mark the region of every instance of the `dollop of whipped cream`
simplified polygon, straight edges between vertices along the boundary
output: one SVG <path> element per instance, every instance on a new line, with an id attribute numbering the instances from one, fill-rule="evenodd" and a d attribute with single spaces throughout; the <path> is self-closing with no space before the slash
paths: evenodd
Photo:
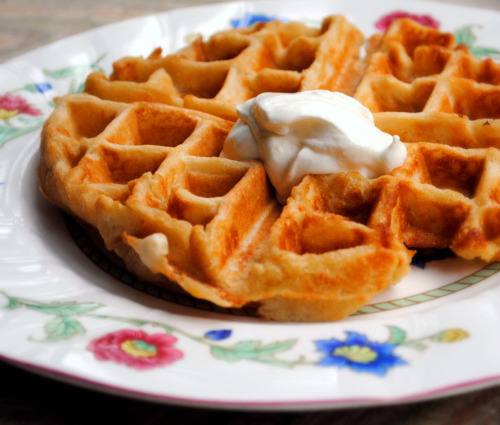
<path id="1" fill-rule="evenodd" d="M 264 164 L 267 173 L 272 184 L 276 189 L 278 201 L 284 205 L 292 189 L 306 174 L 322 174 L 357 171 L 368 178 L 374 178 L 389 173 L 404 163 L 407 153 L 406 147 L 399 138 L 383 132 L 375 127 L 373 116 L 369 110 L 353 98 L 338 92 L 323 90 L 315 90 L 295 93 L 263 93 L 238 106 L 237 110 L 239 118 L 226 139 L 221 156 L 231 159 L 245 161 L 260 159 Z"/>

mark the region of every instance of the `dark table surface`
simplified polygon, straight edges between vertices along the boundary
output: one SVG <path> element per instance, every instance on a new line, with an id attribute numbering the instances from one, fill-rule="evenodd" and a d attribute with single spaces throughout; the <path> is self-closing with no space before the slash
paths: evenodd
<path id="1" fill-rule="evenodd" d="M 325 424 L 416 425 L 432 425 L 436 424 L 465 425 L 500 424 L 500 387 L 493 387 L 456 396 L 422 402 L 372 408 L 363 408 L 340 410 L 283 412 L 231 411 L 180 407 L 127 399 L 82 388 L 40 376 L 0 361 L 0 425 L 48 424 L 53 425 L 70 424 L 74 425 L 111 423 L 124 425 L 131 424 L 171 424 L 196 425 L 212 422 L 219 425 L 260 424 L 321 425 Z M 111 22 L 188 5 L 197 5 L 216 1 L 148 0 L 72 0 L 68 2 L 61 0 L 0 0 L 0 63 L 15 56 L 60 38 Z M 449 3 L 466 4 L 500 10 L 500 0 L 448 0 Z"/>

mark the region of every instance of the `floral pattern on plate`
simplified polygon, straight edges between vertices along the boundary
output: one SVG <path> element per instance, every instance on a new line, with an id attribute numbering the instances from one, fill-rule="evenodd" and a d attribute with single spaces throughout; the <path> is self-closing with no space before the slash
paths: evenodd
<path id="1" fill-rule="evenodd" d="M 47 290 L 49 278 L 40 268 L 40 276 L 25 287 L 17 284 L 18 275 L 9 281 L 4 280 L 0 294 L 0 313 L 4 323 L 19 326 L 2 327 L 6 334 L 15 335 L 15 341 L 4 339 L 1 354 L 4 358 L 21 362 L 88 382 L 129 392 L 136 392 L 170 400 L 181 400 L 196 404 L 210 403 L 215 397 L 222 404 L 262 405 L 263 399 L 271 405 L 288 405 L 324 403 L 328 408 L 343 405 L 419 399 L 496 379 L 493 363 L 484 361 L 489 351 L 475 345 L 494 338 L 476 316 L 465 317 L 454 310 L 451 317 L 429 308 L 421 315 L 391 314 L 365 319 L 362 315 L 343 323 L 325 326 L 289 327 L 234 320 L 208 319 L 204 316 L 149 312 L 146 317 L 139 314 L 114 293 L 79 287 L 80 283 L 58 282 L 63 291 Z M 15 167 L 9 168 L 8 161 L 15 162 L 10 147 L 17 147 L 29 139 L 22 136 L 39 130 L 56 97 L 68 92 L 80 92 L 87 73 L 101 68 L 100 51 L 114 51 L 104 42 L 91 50 L 90 61 L 76 56 L 71 64 L 54 60 L 54 69 L 42 69 L 43 79 L 35 84 L 26 76 L 26 84 L 4 85 L 0 91 L 0 148 L 13 139 L 19 141 L 0 151 L 4 173 L 8 178 Z M 253 382 L 254 375 L 260 387 L 273 388 L 286 396 L 257 399 L 252 395 L 234 395 L 218 384 L 220 371 L 225 379 L 237 370 L 239 390 L 241 375 Z M 465 44 L 477 57 L 499 57 L 499 51 L 479 41 L 480 25 L 463 25 L 454 32 L 458 41 Z M 288 13 L 289 9 L 277 8 L 270 13 L 257 13 L 265 2 L 257 2 L 250 13 L 231 21 L 234 26 L 248 25 Z M 195 367 L 202 364 L 210 382 L 210 393 L 203 393 L 203 385 L 189 385 L 181 380 L 201 372 Z M 10 203 L 0 214 L 2 229 L 18 232 L 19 217 L 7 210 L 14 202 Z M 463 352 L 474 358 L 474 369 L 486 368 L 487 372 L 472 374 L 463 373 Z M 17 188 L 15 178 L 5 180 L 3 194 L 12 194 Z M 440 17 L 429 15 L 429 23 L 440 26 L 446 17 L 442 12 Z M 269 375 L 287 378 L 299 385 L 286 387 L 280 379 L 268 379 Z M 67 360 L 56 364 L 46 360 L 45 352 L 57 354 L 54 358 Z M 420 387 L 403 379 L 417 373 Z M 369 14 L 383 18 L 394 14 L 392 6 L 387 13 Z M 473 276 L 476 280 L 489 279 L 496 270 L 488 270 L 488 276 Z M 489 320 L 495 310 L 486 308 L 481 313 Z M 316 392 L 308 399 L 300 398 L 312 388 Z M 183 378 L 173 386 L 166 377 Z M 471 299 L 482 291 L 470 288 Z M 31 232 L 40 221 L 26 224 Z M 407 12 L 420 19 L 426 14 Z M 314 1 L 310 10 L 324 5 Z M 141 379 L 155 372 L 154 380 Z M 303 6 L 292 13 L 303 14 Z M 30 263 L 19 274 L 29 272 Z M 323 386 L 315 384 L 314 379 L 321 379 Z M 34 352 L 38 353 L 36 359 L 27 356 Z M 453 361 L 462 362 L 455 370 Z M 76 357 L 77 365 L 73 368 L 72 362 Z M 448 18 L 448 27 L 455 22 Z M 446 307 L 454 303 L 441 302 Z"/>
<path id="2" fill-rule="evenodd" d="M 383 342 L 370 340 L 366 335 L 355 332 L 347 331 L 345 340 L 334 338 L 315 340 L 316 352 L 321 354 L 321 359 L 311 358 L 315 353 L 299 354 L 295 360 L 280 360 L 279 355 L 289 350 L 297 344 L 297 339 L 282 340 L 265 343 L 259 340 L 249 340 L 237 341 L 230 344 L 219 344 L 219 341 L 230 340 L 233 335 L 232 329 L 223 329 L 209 330 L 202 336 L 192 334 L 187 331 L 165 323 L 134 318 L 120 317 L 93 313 L 103 305 L 92 303 L 66 302 L 49 304 L 17 298 L 0 291 L 8 302 L 3 308 L 7 310 L 13 310 L 24 307 L 53 317 L 44 325 L 46 340 L 37 342 L 56 342 L 85 334 L 85 328 L 81 321 L 87 318 L 117 321 L 140 328 L 147 325 L 161 329 L 164 333 L 149 334 L 142 330 L 124 329 L 104 335 L 90 342 L 87 349 L 94 353 L 96 359 L 102 361 L 110 361 L 141 370 L 165 366 L 183 358 L 183 352 L 173 347 L 177 340 L 172 334 L 177 334 L 208 347 L 213 357 L 227 362 L 248 361 L 289 368 L 301 365 L 347 368 L 357 372 L 370 373 L 383 376 L 393 367 L 407 364 L 406 360 L 395 352 L 398 347 L 406 347 L 424 351 L 428 342 L 446 343 L 455 342 L 468 338 L 468 333 L 461 329 L 448 329 L 427 337 L 416 339 L 408 339 L 405 331 L 395 326 L 389 326 L 389 338 Z"/>
<path id="3" fill-rule="evenodd" d="M 382 375 L 395 366 L 406 365 L 406 361 L 395 353 L 396 348 L 403 346 L 423 350 L 425 340 L 436 342 L 453 342 L 468 338 L 468 333 L 460 329 L 449 329 L 419 340 L 407 340 L 405 331 L 396 327 L 389 327 L 391 337 L 385 342 L 372 341 L 364 334 L 347 331 L 345 340 L 334 338 L 315 341 L 316 349 L 322 356 L 318 361 L 307 360 L 305 355 L 294 361 L 283 361 L 275 356 L 295 346 L 296 340 L 278 341 L 266 345 L 259 341 L 239 341 L 230 346 L 216 345 L 212 342 L 230 339 L 232 330 L 210 330 L 202 338 L 160 323 L 153 323 L 165 330 L 167 334 L 148 334 L 144 331 L 127 329 L 105 335 L 91 342 L 88 347 L 98 360 L 120 363 L 136 369 L 146 369 L 167 365 L 182 358 L 184 353 L 172 347 L 178 339 L 169 335 L 177 331 L 196 341 L 209 345 L 212 356 L 228 361 L 248 360 L 289 367 L 305 364 L 324 366 L 346 367 L 359 372 L 367 372 Z M 41 84 L 32 84 L 0 96 L 0 119 L 3 123 L 0 127 L 0 146 L 10 140 L 40 128 L 44 118 L 42 112 L 20 95 L 13 93 L 32 92 L 44 93 L 53 89 L 52 84 L 48 81 Z M 77 318 L 87 316 L 102 305 L 75 302 L 46 304 L 20 300 L 5 294 L 9 301 L 5 309 L 11 310 L 21 306 L 54 316 L 45 326 L 48 341 L 54 342 L 85 333 L 85 329 Z M 68 79 L 68 93 L 82 92 L 84 79 L 89 72 L 101 69 L 99 64 L 104 55 L 92 63 L 43 71 L 48 79 Z M 383 31 L 397 18 L 408 17 L 433 28 L 439 28 L 439 22 L 430 15 L 417 15 L 402 11 L 398 11 L 383 16 L 375 22 L 375 27 Z M 473 53 L 480 55 L 499 55 L 499 50 L 474 46 L 475 38 L 471 25 L 456 31 L 457 40 L 467 45 Z M 278 18 L 261 14 L 245 14 L 242 18 L 230 20 L 234 28 L 243 28 L 262 22 L 267 22 Z M 146 322 L 136 319 L 113 318 L 140 326 Z M 13 125 L 9 120 L 20 115 L 27 116 Z M 100 318 L 114 319 L 100 315 Z"/>
<path id="4" fill-rule="evenodd" d="M 53 80 L 65 80 L 67 88 L 66 93 L 74 93 L 83 91 L 83 84 L 86 77 L 90 72 L 97 70 L 102 70 L 99 64 L 104 56 L 101 56 L 95 61 L 89 64 L 72 66 L 54 70 L 44 70 L 44 74 L 46 81 L 39 83 L 30 83 L 22 87 L 0 95 L 0 148 L 7 142 L 11 140 L 35 131 L 39 131 L 47 117 L 54 105 L 54 97 L 63 94 L 54 92 Z M 28 96 L 33 97 L 34 101 L 28 101 Z M 41 110 L 50 111 L 45 114 Z"/>

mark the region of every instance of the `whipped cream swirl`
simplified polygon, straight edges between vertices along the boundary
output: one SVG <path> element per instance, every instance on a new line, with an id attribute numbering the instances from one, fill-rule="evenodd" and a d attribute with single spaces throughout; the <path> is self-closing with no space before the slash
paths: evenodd
<path id="1" fill-rule="evenodd" d="M 245 161 L 259 159 L 263 162 L 270 180 L 276 190 L 278 201 L 284 204 L 292 189 L 306 174 L 322 174 L 357 171 L 367 178 L 374 178 L 390 172 L 405 162 L 407 152 L 406 147 L 398 137 L 383 132 L 375 127 L 372 113 L 353 98 L 338 92 L 323 90 L 315 90 L 295 93 L 263 93 L 237 107 L 239 118 L 225 141 L 221 156 L 232 159 Z"/>

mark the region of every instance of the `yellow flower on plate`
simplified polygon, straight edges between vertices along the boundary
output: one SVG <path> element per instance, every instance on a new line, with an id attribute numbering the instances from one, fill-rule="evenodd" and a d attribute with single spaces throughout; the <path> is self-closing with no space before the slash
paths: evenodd
<path id="1" fill-rule="evenodd" d="M 16 109 L 12 110 L 8 110 L 3 108 L 0 108 L 0 119 L 6 119 L 14 117 L 14 116 L 18 115 L 19 111 Z"/>
<path id="2" fill-rule="evenodd" d="M 441 332 L 435 335 L 433 339 L 439 342 L 447 343 L 452 342 L 457 342 L 465 339 L 469 337 L 469 334 L 465 331 L 461 329 L 455 328 L 453 329 L 449 329 Z"/>

